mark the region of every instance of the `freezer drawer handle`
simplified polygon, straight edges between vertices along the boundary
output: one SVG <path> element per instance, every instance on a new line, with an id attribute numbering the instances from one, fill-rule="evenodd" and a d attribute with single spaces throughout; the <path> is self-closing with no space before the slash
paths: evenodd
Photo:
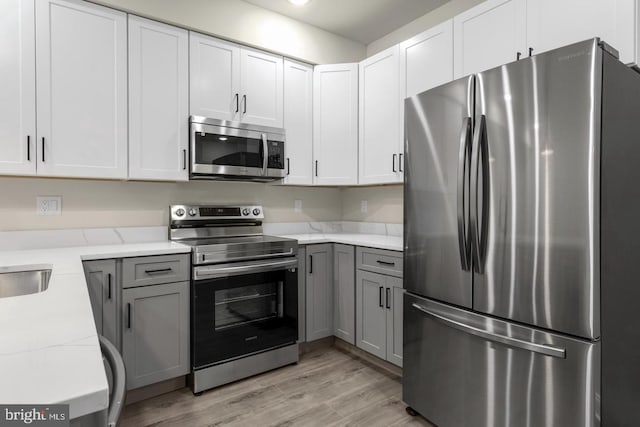
<path id="1" fill-rule="evenodd" d="M 463 332 L 483 338 L 487 340 L 496 342 L 510 346 L 542 354 L 553 357 L 566 358 L 566 351 L 565 349 L 543 344 L 538 344 L 523 340 L 489 332 L 448 318 L 433 312 L 413 302 L 412 307 L 425 314 L 445 324 L 450 327 L 457 329 Z"/>

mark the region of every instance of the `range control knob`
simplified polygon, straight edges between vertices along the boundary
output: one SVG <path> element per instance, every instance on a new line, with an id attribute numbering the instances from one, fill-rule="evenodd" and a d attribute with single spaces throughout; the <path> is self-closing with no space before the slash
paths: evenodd
<path id="1" fill-rule="evenodd" d="M 250 209 L 246 208 L 244 208 L 242 212 L 242 213 L 244 216 L 248 216 L 250 213 Z"/>
<path id="2" fill-rule="evenodd" d="M 257 216 L 261 213 L 260 209 L 256 208 L 253 210 L 253 214 L 256 216 Z"/>
<path id="3" fill-rule="evenodd" d="M 181 208 L 180 208 L 175 211 L 175 214 L 179 217 L 183 216 L 185 214 L 185 210 Z"/>
<path id="4" fill-rule="evenodd" d="M 189 212 L 189 215 L 193 217 L 194 215 L 195 217 L 197 213 L 196 209 L 190 208 L 188 214 Z"/>

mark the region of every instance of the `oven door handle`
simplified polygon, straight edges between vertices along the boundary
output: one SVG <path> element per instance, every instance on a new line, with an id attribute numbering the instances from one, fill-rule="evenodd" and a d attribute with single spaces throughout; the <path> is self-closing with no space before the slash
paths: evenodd
<path id="1" fill-rule="evenodd" d="M 257 255 L 251 255 L 251 258 L 255 259 L 264 258 L 270 258 L 286 256 L 292 256 L 294 252 L 292 248 L 286 252 L 282 252 L 265 254 Z M 214 260 L 225 261 L 235 261 L 242 260 L 248 258 L 245 256 L 240 256 L 238 257 L 229 257 L 222 260 L 218 258 L 214 257 Z M 203 253 L 196 256 L 202 263 L 208 262 L 207 254 Z"/>
<path id="2" fill-rule="evenodd" d="M 256 273 L 278 270 L 282 270 L 296 268 L 298 263 L 298 259 L 290 259 L 292 260 L 287 260 L 267 262 L 259 262 L 243 263 L 240 265 L 209 266 L 195 267 L 194 272 L 195 280 L 201 280 L 213 278 L 217 278 Z"/>

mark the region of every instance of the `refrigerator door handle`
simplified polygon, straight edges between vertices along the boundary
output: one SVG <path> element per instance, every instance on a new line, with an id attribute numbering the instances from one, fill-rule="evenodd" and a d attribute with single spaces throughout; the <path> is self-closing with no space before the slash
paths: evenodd
<path id="1" fill-rule="evenodd" d="M 458 162 L 457 203 L 458 238 L 461 266 L 463 270 L 469 271 L 470 267 L 470 234 L 467 225 L 467 221 L 465 217 L 468 197 L 468 183 L 470 152 L 470 144 L 472 137 L 471 117 L 464 117 L 463 124 L 460 136 L 460 145 Z"/>
<path id="2" fill-rule="evenodd" d="M 491 341 L 500 343 L 509 346 L 553 357 L 566 359 L 566 349 L 546 344 L 539 344 L 490 332 L 483 329 L 477 328 L 455 320 L 451 319 L 429 310 L 416 303 L 412 303 L 412 307 L 420 312 L 433 318 L 443 323 L 448 326 L 463 332 Z"/>
<path id="3" fill-rule="evenodd" d="M 476 128 L 474 132 L 471 161 L 471 183 L 470 200 L 471 210 L 470 223 L 471 243 L 474 266 L 474 271 L 480 274 L 484 274 L 484 266 L 487 242 L 488 226 L 489 196 L 489 175 L 488 146 L 486 124 L 486 116 L 483 114 L 476 124 Z M 480 178 L 482 182 L 482 216 L 480 224 L 479 199 L 479 187 Z"/>

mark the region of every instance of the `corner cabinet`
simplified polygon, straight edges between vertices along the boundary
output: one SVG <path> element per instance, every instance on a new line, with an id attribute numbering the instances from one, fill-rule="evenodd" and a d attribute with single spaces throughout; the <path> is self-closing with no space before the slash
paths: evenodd
<path id="1" fill-rule="evenodd" d="M 114 259 L 105 260 L 87 261 L 83 263 L 84 272 L 87 283 L 97 333 L 105 337 L 116 346 L 119 347 L 120 338 L 118 317 L 118 309 L 120 302 L 120 290 L 117 282 L 116 263 Z"/>
<path id="2" fill-rule="evenodd" d="M 286 161 L 285 165 L 286 175 L 283 181 L 284 184 L 299 185 L 311 185 L 313 181 L 312 167 L 313 149 L 313 66 L 285 59 L 284 64 L 284 126 L 286 134 L 285 155 Z"/>
<path id="3" fill-rule="evenodd" d="M 198 33 L 190 32 L 190 61 L 190 114 L 223 120 L 236 121 L 272 127 L 283 127 L 283 57 L 251 49 Z"/>
<path id="4" fill-rule="evenodd" d="M 129 179 L 188 181 L 188 89 L 189 79 L 188 56 L 188 32 L 182 29 L 135 16 L 129 15 L 129 32 Z"/>
<path id="5" fill-rule="evenodd" d="M 343 64 L 319 65 L 314 68 L 313 113 L 313 162 L 314 185 L 352 185 L 357 184 L 358 178 L 358 63 L 353 63 Z"/>
<path id="6" fill-rule="evenodd" d="M 0 175 L 36 175 L 36 149 L 35 42 L 34 13 L 34 0 L 3 0 L 0 4 L 0 14 L 2 21 L 0 28 L 0 50 L 1 54 L 0 79 L 2 83 L 2 96 L 0 96 Z"/>
<path id="7" fill-rule="evenodd" d="M 397 45 L 360 62 L 359 70 L 359 184 L 374 184 L 395 183 L 403 181 L 402 164 L 402 159 L 404 152 L 401 136 L 398 100 L 399 96 L 399 46 Z"/>
<path id="8" fill-rule="evenodd" d="M 36 2 L 36 29 L 37 135 L 38 175 L 73 177 L 127 179 L 127 14 L 80 0 L 42 0 Z"/>
<path id="9" fill-rule="evenodd" d="M 315 245 L 306 245 L 306 340 L 313 341 L 322 338 L 328 337 L 333 335 L 333 314 L 334 310 L 333 287 L 333 267 L 332 244 L 319 244 Z"/>

